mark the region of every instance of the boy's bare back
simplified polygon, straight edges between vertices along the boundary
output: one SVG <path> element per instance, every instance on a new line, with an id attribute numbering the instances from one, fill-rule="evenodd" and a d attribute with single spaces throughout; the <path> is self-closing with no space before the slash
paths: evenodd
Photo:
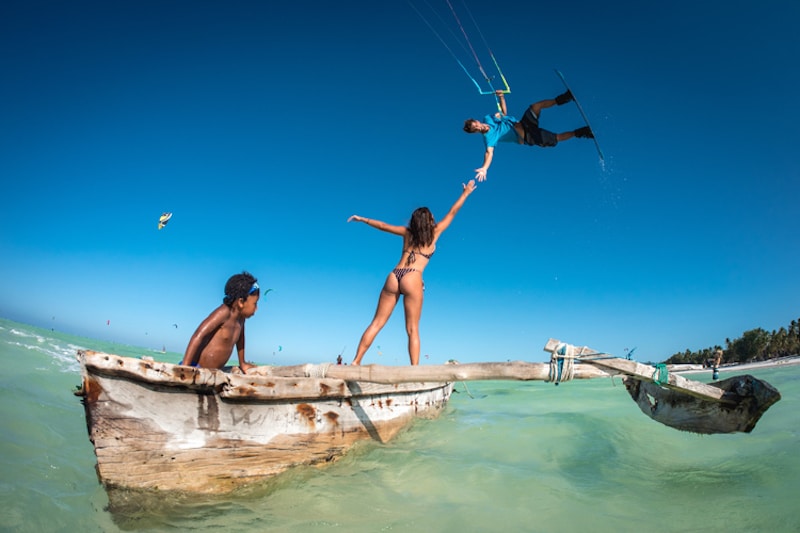
<path id="1" fill-rule="evenodd" d="M 191 350 L 194 355 L 199 351 L 199 357 L 193 358 L 198 366 L 206 368 L 222 368 L 228 361 L 233 351 L 234 346 L 239 342 L 244 325 L 244 318 L 227 306 L 223 304 L 210 314 L 203 323 L 199 326 L 187 348 L 187 353 Z M 197 347 L 192 346 L 195 337 L 198 337 Z"/>
<path id="2" fill-rule="evenodd" d="M 245 320 L 253 316 L 257 310 L 260 290 L 255 278 L 247 272 L 231 276 L 226 285 L 223 303 L 216 309 L 199 325 L 189 341 L 181 364 L 186 365 L 220 369 L 225 366 L 232 354 L 235 345 L 237 349 L 240 369 L 245 372 L 254 365 L 245 362 Z"/>

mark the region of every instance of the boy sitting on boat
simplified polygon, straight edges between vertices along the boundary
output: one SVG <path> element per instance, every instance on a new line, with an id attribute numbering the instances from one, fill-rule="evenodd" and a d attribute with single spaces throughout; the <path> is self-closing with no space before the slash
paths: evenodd
<path id="1" fill-rule="evenodd" d="M 226 283 L 223 304 L 213 311 L 197 328 L 189 341 L 181 365 L 220 369 L 225 366 L 232 353 L 234 345 L 237 349 L 240 369 L 243 373 L 255 366 L 245 361 L 245 320 L 255 315 L 260 294 L 260 289 L 255 277 L 245 271 L 230 277 Z"/>

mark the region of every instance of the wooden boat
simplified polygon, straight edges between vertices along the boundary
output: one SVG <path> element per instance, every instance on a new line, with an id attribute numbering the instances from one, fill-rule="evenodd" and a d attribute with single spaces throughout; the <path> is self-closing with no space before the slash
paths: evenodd
<path id="1" fill-rule="evenodd" d="M 359 440 L 388 441 L 417 417 L 436 417 L 446 405 L 456 381 L 487 380 L 538 380 L 556 382 L 621 375 L 632 398 L 646 415 L 661 423 L 680 430 L 702 433 L 750 432 L 767 409 L 781 398 L 779 392 L 767 383 L 747 375 L 712 384 L 701 383 L 661 369 L 550 339 L 544 349 L 552 354 L 551 363 L 506 362 L 393 367 L 379 366 L 304 365 L 281 367 L 261 366 L 245 374 L 189 367 L 88 351 L 78 351 L 83 383 L 76 394 L 83 397 L 90 440 L 95 444 L 98 477 L 107 488 L 153 489 L 203 493 L 225 493 L 239 486 L 267 479 L 297 465 L 320 465 L 337 459 Z"/>
<path id="2" fill-rule="evenodd" d="M 417 417 L 436 417 L 445 406 L 452 392 L 452 383 L 444 382 L 387 385 L 322 377 L 299 378 L 235 374 L 219 370 L 203 369 L 82 350 L 78 354 L 83 382 L 76 394 L 83 397 L 89 436 L 95 447 L 98 478 L 108 488 L 158 489 L 200 493 L 227 493 L 236 487 L 269 478 L 297 465 L 318 465 L 337 459 L 359 440 L 388 441 Z"/>

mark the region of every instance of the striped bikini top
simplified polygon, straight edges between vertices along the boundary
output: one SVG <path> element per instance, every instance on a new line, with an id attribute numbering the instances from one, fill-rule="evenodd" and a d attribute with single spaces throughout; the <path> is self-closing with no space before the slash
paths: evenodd
<path id="1" fill-rule="evenodd" d="M 406 261 L 406 265 L 410 265 L 416 261 L 416 255 L 417 253 L 423 257 L 427 258 L 425 259 L 429 259 L 434 255 L 435 251 L 428 254 L 421 252 L 416 252 L 412 250 L 408 251 L 409 255 Z"/>

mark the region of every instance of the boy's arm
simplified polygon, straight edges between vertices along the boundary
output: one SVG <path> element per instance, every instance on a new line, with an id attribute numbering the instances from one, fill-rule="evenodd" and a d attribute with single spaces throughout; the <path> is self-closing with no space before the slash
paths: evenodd
<path id="1" fill-rule="evenodd" d="M 436 231 L 437 235 L 442 233 L 451 223 L 457 213 L 463 205 L 466 199 L 476 188 L 475 181 L 471 180 L 466 184 L 462 184 L 463 189 L 461 194 L 445 216 L 436 225 Z"/>
<path id="2" fill-rule="evenodd" d="M 221 325 L 224 321 L 225 317 L 225 309 L 221 306 L 209 315 L 198 327 L 190 339 L 186 349 L 184 357 L 180 364 L 187 366 L 197 362 L 196 359 L 199 359 L 201 348 L 210 337 Z"/>
<path id="3" fill-rule="evenodd" d="M 484 157 L 483 165 L 479 168 L 475 169 L 476 175 L 476 179 L 480 182 L 485 181 L 488 169 L 492 162 L 493 156 L 494 147 L 487 147 L 485 152 Z"/>
<path id="4" fill-rule="evenodd" d="M 245 324 L 246 323 L 242 322 L 242 327 L 239 338 L 237 342 L 237 349 L 239 364 L 239 366 L 242 372 L 245 373 L 251 368 L 255 366 L 245 361 Z"/>
<path id="5" fill-rule="evenodd" d="M 402 226 L 391 225 L 378 220 L 365 218 L 357 215 L 352 215 L 348 220 L 348 222 L 354 221 L 358 222 L 362 222 L 374 228 L 390 233 L 403 236 L 406 232 L 406 227 Z"/>

